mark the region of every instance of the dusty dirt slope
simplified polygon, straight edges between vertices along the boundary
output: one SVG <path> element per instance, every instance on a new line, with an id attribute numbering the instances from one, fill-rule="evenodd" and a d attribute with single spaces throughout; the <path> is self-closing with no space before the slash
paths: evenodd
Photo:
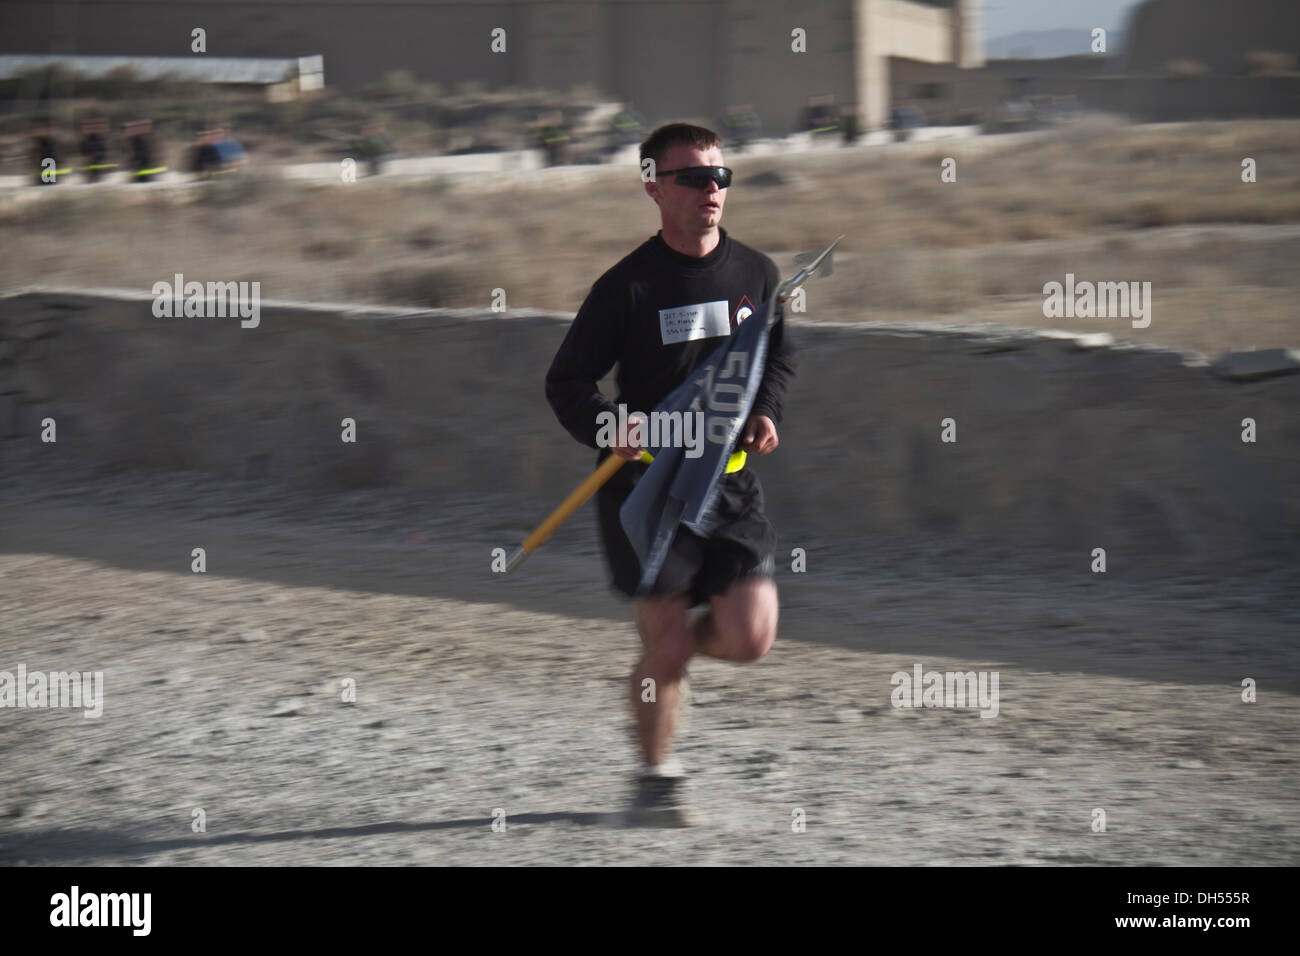
<path id="1" fill-rule="evenodd" d="M 920 554 L 819 554 L 804 575 L 781 569 L 783 632 L 770 656 L 744 669 L 702 660 L 693 665 L 694 699 L 681 749 L 711 823 L 701 831 L 628 830 L 609 825 L 634 767 L 622 694 L 637 638 L 605 587 L 588 513 L 508 580 L 489 571 L 484 536 L 510 546 L 528 520 L 491 495 L 442 507 L 370 493 L 305 500 L 257 485 L 181 477 L 67 475 L 12 461 L 0 465 L 0 670 L 104 670 L 107 702 L 99 720 L 68 710 L 0 710 L 0 864 L 1107 864 L 1293 864 L 1300 862 L 1298 612 L 1287 575 L 1193 577 L 1138 587 L 1112 575 L 927 563 Z M 891 673 L 919 664 L 934 670 L 997 670 L 1000 713 L 890 707 Z M 206 548 L 208 573 L 190 573 L 191 548 Z M 1258 703 L 1240 701 L 1242 678 L 1258 681 Z M 340 700 L 344 678 L 355 680 L 356 703 Z M 1094 808 L 1106 810 L 1106 832 L 1091 831 Z M 194 809 L 206 812 L 206 833 L 192 832 Z M 797 808 L 806 813 L 807 832 L 791 832 Z M 498 807 L 507 817 L 504 833 L 489 826 Z"/>

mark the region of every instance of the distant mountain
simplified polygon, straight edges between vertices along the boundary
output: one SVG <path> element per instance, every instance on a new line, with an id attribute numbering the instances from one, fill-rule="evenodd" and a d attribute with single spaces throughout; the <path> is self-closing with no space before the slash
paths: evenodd
<path id="1" fill-rule="evenodd" d="M 1015 58 L 1046 58 L 1091 53 L 1092 41 L 1092 27 L 1086 28 L 1060 29 L 1037 31 L 1022 31 L 992 39 L 986 40 L 986 57 L 990 59 Z M 1120 50 L 1123 38 L 1122 30 L 1106 28 L 1107 53 L 1114 53 Z"/>

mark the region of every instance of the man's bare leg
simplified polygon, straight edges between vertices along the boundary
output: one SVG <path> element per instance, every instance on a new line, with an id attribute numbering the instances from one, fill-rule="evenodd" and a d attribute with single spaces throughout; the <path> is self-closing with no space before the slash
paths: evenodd
<path id="1" fill-rule="evenodd" d="M 686 665 L 696 652 L 735 662 L 753 661 L 764 655 L 774 641 L 777 621 L 776 587 L 770 578 L 746 578 L 737 582 L 724 594 L 712 599 L 709 611 L 692 622 L 688 598 L 684 595 L 640 599 L 635 602 L 635 617 L 645 652 L 632 674 L 630 690 L 643 762 L 648 772 L 638 778 L 638 791 L 628 821 L 675 826 L 698 825 L 704 818 L 689 805 L 682 790 L 682 772 L 671 752 Z"/>
<path id="2" fill-rule="evenodd" d="M 779 614 L 777 591 L 774 581 L 767 577 L 748 577 L 737 580 L 724 594 L 711 598 L 709 610 L 694 621 L 693 634 L 696 651 L 715 658 L 739 663 L 755 661 L 765 655 L 775 640 Z"/>
<path id="3" fill-rule="evenodd" d="M 631 694 L 642 758 L 646 766 L 662 765 L 670 756 L 680 694 L 680 682 L 695 645 L 688 614 L 688 599 L 685 595 L 639 598 L 635 603 L 636 622 L 645 651 L 632 676 Z M 645 685 L 647 679 L 654 681 L 653 685 Z"/>

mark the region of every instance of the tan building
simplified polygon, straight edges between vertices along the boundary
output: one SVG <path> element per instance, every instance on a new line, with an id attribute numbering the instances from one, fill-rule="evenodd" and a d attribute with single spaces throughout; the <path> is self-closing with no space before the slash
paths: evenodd
<path id="1" fill-rule="evenodd" d="M 288 58 L 320 53 L 330 85 L 349 91 L 400 68 L 453 90 L 459 82 L 474 81 L 492 88 L 591 88 L 612 99 L 631 101 L 653 122 L 683 117 L 716 123 L 732 103 L 752 103 L 769 133 L 793 129 L 810 97 L 833 95 L 836 105 L 856 108 L 869 129 L 885 124 L 890 103 L 890 59 L 896 57 L 968 68 L 981 65 L 983 41 L 976 0 L 517 0 L 477 3 L 436 0 L 266 0 L 253 4 L 203 0 L 8 0 L 0 5 L 0 53 L 158 56 L 204 56 L 190 52 L 192 30 L 205 29 L 208 56 Z"/>

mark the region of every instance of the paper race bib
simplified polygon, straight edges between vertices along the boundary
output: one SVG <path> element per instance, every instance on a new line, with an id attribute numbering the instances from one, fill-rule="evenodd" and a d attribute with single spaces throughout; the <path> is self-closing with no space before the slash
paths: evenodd
<path id="1" fill-rule="evenodd" d="M 666 345 L 695 340 L 729 335 L 731 331 L 727 299 L 678 307 L 659 311 L 662 343 Z"/>

